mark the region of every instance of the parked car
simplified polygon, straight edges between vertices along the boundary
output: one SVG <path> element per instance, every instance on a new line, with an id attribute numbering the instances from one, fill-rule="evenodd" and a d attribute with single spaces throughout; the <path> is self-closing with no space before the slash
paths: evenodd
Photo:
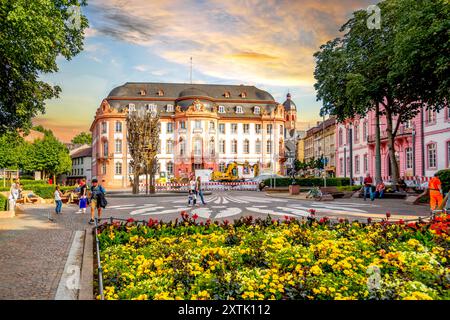
<path id="1" fill-rule="evenodd" d="M 259 183 L 265 180 L 272 178 L 284 178 L 286 177 L 276 174 L 262 174 L 250 180 L 251 182 L 255 182 Z"/>

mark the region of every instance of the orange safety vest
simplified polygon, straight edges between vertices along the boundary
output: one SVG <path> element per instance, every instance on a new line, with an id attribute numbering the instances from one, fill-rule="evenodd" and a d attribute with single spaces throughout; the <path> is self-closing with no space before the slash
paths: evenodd
<path id="1" fill-rule="evenodd" d="M 440 179 L 437 177 L 433 177 L 429 182 L 429 189 L 431 193 L 436 193 L 434 192 L 440 193 L 441 183 Z"/>

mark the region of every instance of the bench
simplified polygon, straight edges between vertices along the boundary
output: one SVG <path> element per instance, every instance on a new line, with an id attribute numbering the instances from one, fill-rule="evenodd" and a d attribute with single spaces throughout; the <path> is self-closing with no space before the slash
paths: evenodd
<path id="1" fill-rule="evenodd" d="M 335 186 L 330 186 L 332 187 L 320 187 L 320 192 L 321 190 L 322 194 L 330 194 L 334 197 L 332 198 L 343 198 L 345 194 L 344 192 L 338 190 Z"/>

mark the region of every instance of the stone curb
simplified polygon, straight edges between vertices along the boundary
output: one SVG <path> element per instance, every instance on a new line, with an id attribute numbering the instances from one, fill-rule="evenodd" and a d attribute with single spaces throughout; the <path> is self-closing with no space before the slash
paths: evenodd
<path id="1" fill-rule="evenodd" d="M 89 228 L 85 230 L 85 235 L 83 255 L 81 273 L 80 288 L 78 300 L 94 300 L 93 285 L 93 276 L 94 278 L 93 266 L 94 262 L 93 257 L 94 237 L 93 233 L 93 229 Z"/>

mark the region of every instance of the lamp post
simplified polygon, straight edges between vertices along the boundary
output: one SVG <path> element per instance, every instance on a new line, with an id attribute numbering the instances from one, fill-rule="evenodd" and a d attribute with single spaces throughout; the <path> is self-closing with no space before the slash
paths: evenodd
<path id="1" fill-rule="evenodd" d="M 416 144 L 415 140 L 416 134 L 415 125 L 413 122 L 412 135 L 412 164 L 413 176 L 415 180 L 416 173 L 415 152 L 416 148 Z"/>
<path id="2" fill-rule="evenodd" d="M 347 162 L 346 149 L 346 145 L 344 145 L 344 178 L 348 177 L 347 176 Z"/>
<path id="3" fill-rule="evenodd" d="M 350 161 L 349 161 L 350 179 L 350 186 L 353 185 L 353 145 L 352 130 L 351 125 L 350 123 L 349 130 L 349 141 L 350 145 L 349 154 Z"/>

